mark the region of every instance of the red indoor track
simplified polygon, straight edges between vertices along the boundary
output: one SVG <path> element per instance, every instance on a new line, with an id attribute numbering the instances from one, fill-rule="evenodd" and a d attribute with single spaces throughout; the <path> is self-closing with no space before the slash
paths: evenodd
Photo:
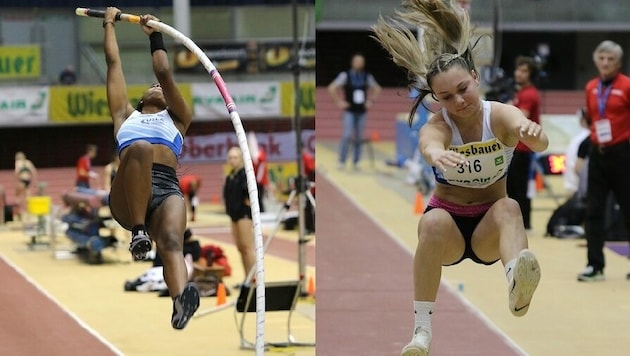
<path id="1" fill-rule="evenodd" d="M 0 276 L 3 286 L 0 290 L 0 312 L 3 320 L 0 324 L 0 355 L 114 355 L 114 352 L 84 328 L 4 261 L 0 258 Z"/>
<path id="2" fill-rule="evenodd" d="M 379 226 L 359 209 L 323 176 L 319 175 L 317 179 L 318 196 L 326 199 L 320 199 L 317 211 L 318 255 L 317 324 L 317 355 L 329 356 L 346 355 L 398 355 L 411 336 L 413 325 L 412 255 L 397 243 Z M 433 324 L 433 341 L 431 355 L 514 355 L 518 354 L 503 337 L 494 331 L 448 289 L 440 287 Z"/>

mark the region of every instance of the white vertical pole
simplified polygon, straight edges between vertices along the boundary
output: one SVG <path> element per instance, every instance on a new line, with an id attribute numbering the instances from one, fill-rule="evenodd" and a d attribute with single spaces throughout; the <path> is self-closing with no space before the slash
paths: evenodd
<path id="1" fill-rule="evenodd" d="M 190 0 L 173 0 L 174 27 L 186 37 L 190 37 L 191 33 L 190 16 Z M 179 41 L 176 39 L 177 42 L 181 42 Z"/>

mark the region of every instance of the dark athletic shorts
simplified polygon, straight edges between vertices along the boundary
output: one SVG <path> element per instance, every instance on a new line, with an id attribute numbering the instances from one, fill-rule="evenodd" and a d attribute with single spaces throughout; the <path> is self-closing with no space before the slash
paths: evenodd
<path id="1" fill-rule="evenodd" d="M 481 260 L 473 251 L 471 241 L 473 233 L 479 223 L 486 214 L 471 217 L 467 216 L 459 216 L 449 212 L 461 233 L 465 242 L 465 249 L 461 258 L 457 261 L 451 264 L 445 265 L 448 266 L 456 265 L 466 259 L 470 259 L 476 263 L 486 265 L 491 265 L 497 262 L 499 259 L 489 262 Z M 425 210 L 425 213 L 435 208 L 435 207 L 429 205 Z"/>
<path id="2" fill-rule="evenodd" d="M 232 222 L 236 222 L 240 220 L 240 219 L 247 218 L 252 219 L 251 207 L 244 204 L 241 204 L 235 212 L 227 212 L 230 217 Z"/>
<path id="3" fill-rule="evenodd" d="M 154 163 L 152 169 L 152 194 L 147 211 L 145 219 L 145 225 L 150 225 L 150 219 L 153 213 L 162 203 L 165 200 L 172 195 L 177 195 L 183 199 L 183 195 L 180 189 L 178 179 L 176 175 L 176 171 L 171 167 L 162 164 Z M 126 229 L 131 230 L 132 226 L 122 226 Z M 114 215 L 113 217 L 118 221 Z"/>

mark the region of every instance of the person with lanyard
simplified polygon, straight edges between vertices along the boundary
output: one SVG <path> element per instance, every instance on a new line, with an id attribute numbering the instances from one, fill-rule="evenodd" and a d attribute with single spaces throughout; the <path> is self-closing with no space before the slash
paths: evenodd
<path id="1" fill-rule="evenodd" d="M 610 192 L 612 192 L 619 206 L 627 228 L 630 232 L 630 172 L 627 168 L 630 164 L 630 96 L 630 77 L 621 73 L 623 51 L 620 45 L 609 40 L 600 43 L 593 53 L 593 59 L 599 75 L 587 83 L 585 87 L 587 116 L 591 118 L 590 129 L 591 147 L 588 163 L 588 187 L 586 201 L 585 233 L 587 241 L 587 265 L 584 271 L 578 275 L 578 281 L 590 282 L 604 280 L 605 261 L 604 256 L 606 202 Z"/>
<path id="2" fill-rule="evenodd" d="M 104 49 L 107 66 L 107 81 L 106 85 L 108 104 L 120 159 L 120 163 L 111 187 L 109 203 L 112 216 L 123 227 L 131 232 L 130 252 L 135 260 L 145 260 L 152 247 L 152 240 L 156 242 L 157 251 L 164 264 L 164 277 L 173 303 L 171 325 L 174 329 L 184 329 L 200 305 L 199 289 L 192 283 L 188 283 L 188 273 L 183 254 L 183 239 L 186 226 L 186 207 L 176 173 L 184 141 L 184 136 L 192 122 L 192 111 L 175 82 L 162 35 L 158 30 L 147 25 L 149 20 L 160 21 L 152 15 L 142 15 L 140 21 L 141 29 L 150 39 L 150 63 L 158 82 L 147 88 L 135 108 L 130 103 L 116 35 L 116 17 L 121 11 L 115 7 L 108 7 L 103 21 L 104 35 Z"/>
<path id="3" fill-rule="evenodd" d="M 417 231 L 418 237 L 413 266 L 414 295 L 412 313 L 414 322 L 411 340 L 402 350 L 401 356 L 430 355 L 432 335 L 432 320 L 443 267 L 458 264 L 468 259 L 479 265 L 493 265 L 500 260 L 505 270 L 507 305 L 511 314 L 520 318 L 527 313 L 541 277 L 541 268 L 534 253 L 528 249 L 528 239 L 518 202 L 507 196 L 506 178 L 515 147 L 521 141 L 536 153 L 547 149 L 549 141 L 541 126 L 528 118 L 515 106 L 493 101 L 482 100 L 480 95 L 480 75 L 473 60 L 472 28 L 467 12 L 452 2 L 429 0 L 402 0 L 402 7 L 390 21 L 380 18 L 373 29 L 379 42 L 389 53 L 395 63 L 408 71 L 411 83 L 420 93 L 412 106 L 408 121 L 411 126 L 416 112 L 426 96 L 431 95 L 442 106 L 419 131 L 419 149 L 425 160 L 432 167 L 437 184 L 426 209 L 419 220 Z M 409 28 L 423 27 L 422 48 Z"/>
<path id="4" fill-rule="evenodd" d="M 367 110 L 371 108 L 380 93 L 381 88 L 374 78 L 373 75 L 365 71 L 365 57 L 360 54 L 356 54 L 352 57 L 350 70 L 339 73 L 332 83 L 328 86 L 328 90 L 338 107 L 344 110 L 343 117 L 343 132 L 340 145 L 339 158 L 339 169 L 345 168 L 346 161 L 351 140 L 353 140 L 354 146 L 353 166 L 355 170 L 358 169 L 358 163 L 360 159 L 362 142 L 363 144 Z M 339 95 L 342 91 L 344 95 Z"/>

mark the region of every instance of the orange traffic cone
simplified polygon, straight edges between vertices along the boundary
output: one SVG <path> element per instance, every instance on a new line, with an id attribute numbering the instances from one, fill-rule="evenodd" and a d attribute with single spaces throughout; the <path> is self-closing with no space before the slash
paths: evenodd
<path id="1" fill-rule="evenodd" d="M 315 282 L 313 276 L 309 277 L 307 288 L 307 292 L 309 296 L 315 296 Z"/>
<path id="2" fill-rule="evenodd" d="M 423 196 L 422 193 L 418 192 L 417 191 L 414 206 L 414 214 L 417 215 L 422 215 L 424 210 Z"/>
<path id="3" fill-rule="evenodd" d="M 219 283 L 217 289 L 217 301 L 216 305 L 219 306 L 220 306 L 226 303 L 226 291 L 225 286 L 223 283 Z"/>
<path id="4" fill-rule="evenodd" d="M 535 173 L 536 191 L 540 192 L 540 191 L 544 190 L 544 182 L 541 173 L 537 172 Z"/>

